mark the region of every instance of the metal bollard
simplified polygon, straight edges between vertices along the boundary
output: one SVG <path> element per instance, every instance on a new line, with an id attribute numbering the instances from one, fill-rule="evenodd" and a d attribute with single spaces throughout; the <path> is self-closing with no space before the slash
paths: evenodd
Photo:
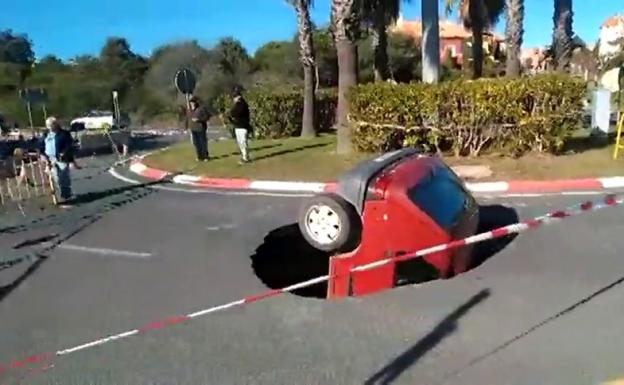
<path id="1" fill-rule="evenodd" d="M 30 185 L 30 180 L 28 176 L 26 165 L 24 158 L 22 156 L 20 167 L 19 165 L 20 171 L 20 185 L 24 185 L 27 199 L 29 199 L 30 200 L 33 196 L 31 192 Z"/>
<path id="2" fill-rule="evenodd" d="M 35 194 L 38 198 L 40 196 L 39 194 L 39 190 L 37 182 L 35 167 L 35 163 L 34 159 L 31 158 L 29 163 L 28 163 L 30 167 L 30 172 L 32 176 L 33 184 L 33 189 L 35 190 Z"/>
<path id="3" fill-rule="evenodd" d="M 12 178 L 8 178 L 7 177 L 6 182 L 7 191 L 11 201 L 15 202 L 16 200 L 15 195 L 12 190 L 11 187 L 11 183 L 10 179 Z"/>
<path id="4" fill-rule="evenodd" d="M 47 189 L 46 187 L 47 185 L 44 173 L 45 173 L 44 168 L 45 166 L 43 161 L 41 160 L 40 159 L 37 163 L 38 165 L 39 175 L 41 179 L 42 195 L 44 195 L 45 194 Z"/>
<path id="5" fill-rule="evenodd" d="M 3 190 L 4 180 L 5 179 L 0 179 L 0 204 L 4 206 L 5 204 L 5 199 Z"/>
<path id="6" fill-rule="evenodd" d="M 23 196 L 22 191 L 19 180 L 19 177 L 16 164 L 15 162 L 15 158 L 13 158 L 12 161 L 12 166 L 14 178 L 14 182 L 17 194 L 15 194 L 19 197 L 19 201 L 23 201 Z"/>

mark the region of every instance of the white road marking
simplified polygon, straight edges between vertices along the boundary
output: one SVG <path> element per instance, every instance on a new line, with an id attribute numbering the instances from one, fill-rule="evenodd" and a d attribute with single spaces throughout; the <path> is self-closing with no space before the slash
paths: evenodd
<path id="1" fill-rule="evenodd" d="M 571 191 L 567 192 L 545 193 L 519 193 L 486 195 L 478 194 L 474 194 L 475 196 L 486 199 L 514 198 L 538 198 L 545 197 L 568 196 L 585 196 L 606 195 L 613 192 L 618 190 L 605 190 L 601 191 Z"/>
<path id="2" fill-rule="evenodd" d="M 76 245 L 65 243 L 61 243 L 54 248 L 72 251 L 81 252 L 100 255 L 107 256 L 115 256 L 127 258 L 140 259 L 148 259 L 152 257 L 152 253 L 143 252 L 139 252 L 124 250 L 120 250 L 107 248 L 103 248 L 89 247 Z M 51 244 L 47 242 L 43 244 Z"/>
<path id="3" fill-rule="evenodd" d="M 211 231 L 230 230 L 235 228 L 238 226 L 235 224 L 221 224 L 223 225 L 208 226 L 207 225 L 206 230 Z"/>

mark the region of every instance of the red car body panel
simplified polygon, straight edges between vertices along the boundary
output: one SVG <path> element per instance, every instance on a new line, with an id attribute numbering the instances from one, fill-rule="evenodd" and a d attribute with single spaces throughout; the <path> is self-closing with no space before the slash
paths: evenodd
<path id="1" fill-rule="evenodd" d="M 354 267 L 449 242 L 454 238 L 472 235 L 476 231 L 478 210 L 475 205 L 469 205 L 452 229 L 443 229 L 427 214 L 420 209 L 408 196 L 408 191 L 438 167 L 447 167 L 439 158 L 415 156 L 403 160 L 385 170 L 372 181 L 369 187 L 369 196 L 366 200 L 362 212 L 362 232 L 360 245 L 355 251 L 332 258 L 330 274 L 336 276 L 348 271 Z M 350 274 L 350 279 L 336 279 L 330 283 L 329 296 L 362 295 L 393 287 L 395 283 L 396 263 L 392 263 L 367 271 Z M 454 251 L 444 251 L 426 256 L 423 259 L 437 269 L 441 278 L 447 278 L 466 270 L 470 263 L 470 249 Z M 465 192 L 468 199 L 473 200 L 469 193 Z"/>

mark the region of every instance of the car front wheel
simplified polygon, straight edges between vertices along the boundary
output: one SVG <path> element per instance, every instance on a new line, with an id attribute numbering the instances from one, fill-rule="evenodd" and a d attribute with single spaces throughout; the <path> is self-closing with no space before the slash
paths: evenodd
<path id="1" fill-rule="evenodd" d="M 299 219 L 299 227 L 306 241 L 319 250 L 330 252 L 346 252 L 354 250 L 358 246 L 361 235 L 361 220 L 355 209 L 352 205 L 336 194 L 321 194 L 312 198 L 302 207 Z"/>

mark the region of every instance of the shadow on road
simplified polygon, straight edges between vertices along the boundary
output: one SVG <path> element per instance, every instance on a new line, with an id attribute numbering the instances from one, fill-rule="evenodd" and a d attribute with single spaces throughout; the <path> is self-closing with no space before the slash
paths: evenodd
<path id="1" fill-rule="evenodd" d="M 432 330 L 412 347 L 402 353 L 365 381 L 365 385 L 382 385 L 391 384 L 420 359 L 446 338 L 457 330 L 457 322 L 473 308 L 485 300 L 491 295 L 489 289 L 484 289 L 475 295 L 447 316 Z"/>
<path id="2" fill-rule="evenodd" d="M 127 185 L 122 187 L 109 189 L 95 192 L 90 192 L 78 195 L 74 198 L 68 202 L 75 205 L 85 204 L 93 202 L 109 197 L 129 192 L 136 190 L 143 189 L 147 187 L 168 183 L 170 178 L 159 180 L 133 185 Z"/>
<path id="3" fill-rule="evenodd" d="M 291 224 L 273 230 L 264 238 L 264 242 L 258 247 L 252 257 L 252 266 L 258 278 L 267 286 L 272 289 L 278 289 L 304 281 L 328 274 L 330 254 L 316 249 L 307 243 L 296 224 Z M 438 275 L 436 270 L 422 259 L 419 258 L 397 264 L 397 286 L 421 283 L 437 279 Z M 478 233 L 485 232 L 518 222 L 518 213 L 512 208 L 498 205 L 480 206 L 479 224 Z M 474 245 L 471 269 L 476 268 L 501 251 L 514 240 L 516 235 L 510 235 L 505 237 L 491 240 Z M 328 284 L 324 283 L 294 292 L 294 294 L 307 297 L 326 298 Z"/>
<path id="4" fill-rule="evenodd" d="M 462 369 L 452 374 L 453 375 L 457 375 L 463 370 L 472 367 L 504 350 L 516 342 L 530 335 L 543 327 L 576 310 L 582 306 L 587 304 L 598 297 L 618 287 L 624 283 L 624 277 L 621 277 L 616 280 L 586 296 L 575 303 L 545 319 L 499 345 L 487 352 L 473 359 Z"/>
<path id="5" fill-rule="evenodd" d="M 271 289 L 278 289 L 327 274 L 329 270 L 329 254 L 318 250 L 309 245 L 302 235 L 297 224 L 291 224 L 271 231 L 264 239 L 263 243 L 256 249 L 255 254 L 251 256 L 253 270 L 260 280 Z M 327 293 L 327 283 L 323 283 L 293 292 L 294 294 L 306 297 L 325 298 Z"/>
<path id="6" fill-rule="evenodd" d="M 27 270 L 18 277 L 11 283 L 8 285 L 0 287 L 0 303 L 13 291 L 17 288 L 28 278 L 47 260 L 48 256 L 39 255 L 38 259 L 27 268 Z"/>

